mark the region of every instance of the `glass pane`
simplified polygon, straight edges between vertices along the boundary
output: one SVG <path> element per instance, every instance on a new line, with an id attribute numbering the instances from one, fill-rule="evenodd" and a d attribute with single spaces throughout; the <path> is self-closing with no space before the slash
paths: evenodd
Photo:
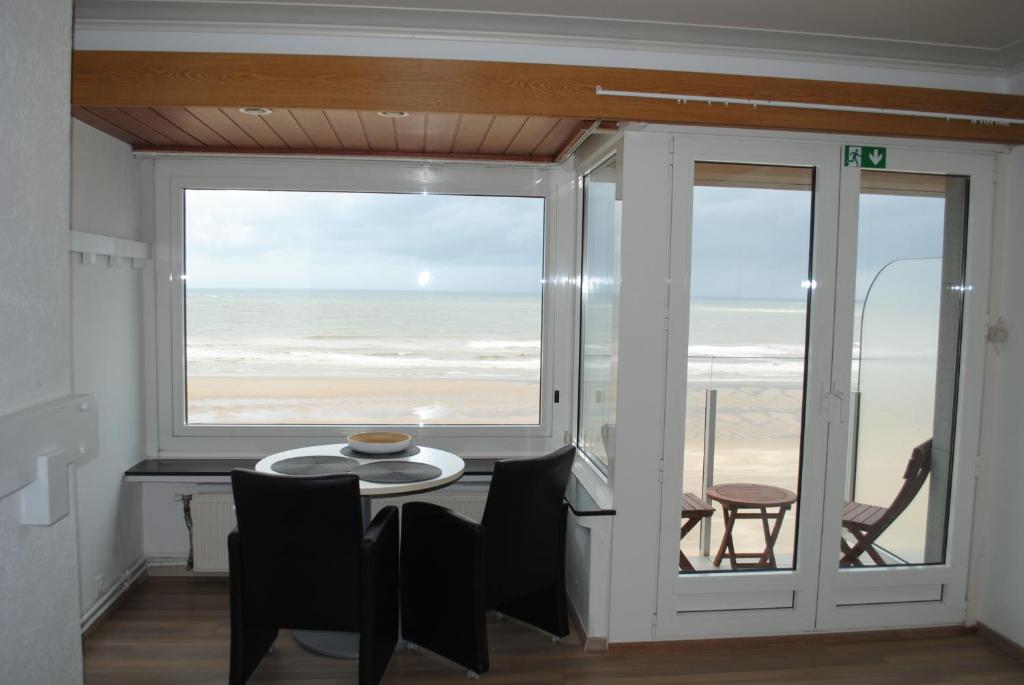
<path id="1" fill-rule="evenodd" d="M 844 547 L 840 557 L 841 566 L 940 563 L 944 560 L 962 306 L 967 182 L 964 178 L 935 175 L 863 171 L 860 199 L 853 353 L 850 456 L 847 469 L 846 496 L 842 519 Z"/>
<path id="2" fill-rule="evenodd" d="M 580 402 L 577 445 L 585 453 L 607 470 L 614 459 L 614 434 L 616 422 L 616 402 L 619 287 L 620 279 L 621 208 L 618 160 L 614 156 L 584 178 L 584 212 L 581 323 L 581 357 L 579 386 Z"/>
<path id="3" fill-rule="evenodd" d="M 187 422 L 194 425 L 285 424 L 379 425 L 538 424 L 540 415 L 541 331 L 544 225 L 544 198 L 365 193 L 225 190 L 187 190 L 185 194 L 185 369 Z"/>
<path id="4" fill-rule="evenodd" d="M 810 168 L 697 162 L 695 170 L 689 348 L 681 534 L 680 572 L 725 571 L 750 568 L 794 568 L 796 549 L 797 498 L 800 480 L 814 175 Z M 710 516 L 697 510 L 702 506 L 714 509 Z"/>

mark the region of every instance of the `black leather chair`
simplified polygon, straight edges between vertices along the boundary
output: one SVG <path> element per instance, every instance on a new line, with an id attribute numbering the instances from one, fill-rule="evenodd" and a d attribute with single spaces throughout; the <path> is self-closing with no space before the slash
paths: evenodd
<path id="1" fill-rule="evenodd" d="M 575 451 L 570 445 L 549 455 L 535 459 L 499 461 L 495 466 L 483 518 L 479 524 L 464 516 L 433 504 L 414 502 L 403 505 L 401 574 L 402 578 L 402 637 L 468 668 L 472 675 L 490 670 L 485 615 L 492 608 L 563 638 L 569 633 L 565 577 L 565 545 L 567 506 L 563 499 Z"/>
<path id="2" fill-rule="evenodd" d="M 393 505 L 380 511 L 364 534 L 362 523 L 358 478 L 352 475 L 306 476 L 279 476 L 238 469 L 231 473 L 238 527 L 228 535 L 231 622 L 230 685 L 245 684 L 274 642 L 280 628 L 359 632 L 359 685 L 375 685 L 382 677 L 398 640 L 399 539 L 398 510 Z"/>

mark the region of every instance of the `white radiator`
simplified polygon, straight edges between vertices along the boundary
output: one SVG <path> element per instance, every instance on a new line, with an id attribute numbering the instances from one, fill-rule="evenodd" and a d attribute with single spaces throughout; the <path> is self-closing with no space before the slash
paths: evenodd
<path id="1" fill-rule="evenodd" d="M 203 572 L 228 571 L 227 537 L 236 524 L 232 493 L 214 494 L 195 494 L 191 502 L 192 524 L 193 570 Z"/>
<path id="2" fill-rule="evenodd" d="M 446 488 L 423 494 L 400 497 L 374 498 L 371 504 L 371 512 L 374 517 L 383 506 L 394 505 L 399 507 L 406 502 L 417 501 L 429 502 L 447 508 L 464 515 L 478 522 L 482 518 L 487 496 L 487 485 L 465 485 L 457 484 Z"/>

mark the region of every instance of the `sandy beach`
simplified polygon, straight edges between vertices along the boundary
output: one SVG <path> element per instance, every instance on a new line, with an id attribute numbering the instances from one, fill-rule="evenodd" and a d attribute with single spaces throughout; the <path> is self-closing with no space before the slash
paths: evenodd
<path id="1" fill-rule="evenodd" d="M 188 376 L 187 381 L 189 423 L 238 424 L 417 424 L 421 422 L 446 425 L 517 424 L 536 424 L 539 416 L 539 385 L 535 382 L 512 380 L 493 380 L 400 378 L 272 377 Z"/>

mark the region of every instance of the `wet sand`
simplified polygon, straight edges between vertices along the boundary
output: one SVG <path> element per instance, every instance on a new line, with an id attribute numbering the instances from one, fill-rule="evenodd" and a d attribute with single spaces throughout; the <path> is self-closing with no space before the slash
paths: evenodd
<path id="1" fill-rule="evenodd" d="M 467 380 L 404 378 L 363 379 L 347 378 L 188 376 L 187 385 L 189 423 L 202 424 L 417 424 L 421 422 L 446 425 L 485 424 L 534 424 L 538 422 L 539 404 L 539 387 L 537 383 L 512 380 Z"/>

